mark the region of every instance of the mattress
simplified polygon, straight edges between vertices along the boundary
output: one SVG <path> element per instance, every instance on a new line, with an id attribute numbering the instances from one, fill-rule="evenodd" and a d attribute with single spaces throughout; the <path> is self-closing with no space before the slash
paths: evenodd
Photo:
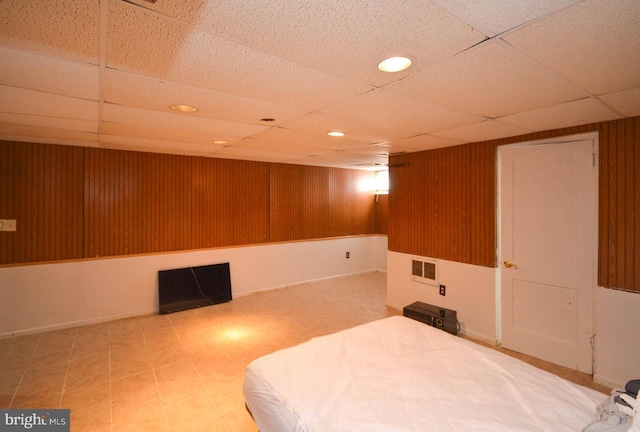
<path id="1" fill-rule="evenodd" d="M 247 366 L 243 388 L 246 404 L 261 432 L 418 431 L 484 431 L 488 432 L 505 431 L 580 431 L 593 420 L 596 406 L 608 396 L 572 383 L 497 351 L 474 343 L 402 316 L 394 316 L 322 337 L 256 359 Z"/>

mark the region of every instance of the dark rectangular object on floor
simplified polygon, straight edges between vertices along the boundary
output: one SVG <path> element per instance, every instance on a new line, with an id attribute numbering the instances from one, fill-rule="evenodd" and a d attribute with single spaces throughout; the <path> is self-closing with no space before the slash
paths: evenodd
<path id="1" fill-rule="evenodd" d="M 232 299 L 229 263 L 217 264 L 158 271 L 159 293 L 159 313 L 163 314 L 231 301 Z"/>
<path id="2" fill-rule="evenodd" d="M 415 302 L 403 308 L 403 315 L 440 329 L 450 333 L 456 335 L 458 330 L 458 324 L 456 311 L 420 302 Z"/>

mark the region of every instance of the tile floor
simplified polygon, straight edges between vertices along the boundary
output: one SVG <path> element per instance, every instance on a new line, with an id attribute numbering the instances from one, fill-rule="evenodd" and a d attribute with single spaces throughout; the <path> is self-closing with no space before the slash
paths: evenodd
<path id="1" fill-rule="evenodd" d="M 370 273 L 349 277 L 315 282 L 238 298 L 229 303 L 166 315 L 154 315 L 0 340 L 0 408 L 71 408 L 71 430 L 75 432 L 166 431 L 177 432 L 196 431 L 255 432 L 257 428 L 245 409 L 242 391 L 244 367 L 253 359 L 273 351 L 300 343 L 311 338 L 400 313 L 385 306 L 386 274 Z M 508 353 L 565 378 L 607 393 L 608 389 L 593 383 L 590 376 L 532 358 L 503 350 Z"/>

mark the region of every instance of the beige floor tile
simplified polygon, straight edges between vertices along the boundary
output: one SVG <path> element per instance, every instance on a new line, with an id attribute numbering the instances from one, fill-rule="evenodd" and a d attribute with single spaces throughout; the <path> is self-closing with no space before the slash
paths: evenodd
<path id="1" fill-rule="evenodd" d="M 112 402 L 111 409 L 112 422 L 114 429 L 125 429 L 134 424 L 153 423 L 160 425 L 167 429 L 166 419 L 160 400 L 138 400 L 131 398 L 126 400 L 120 400 Z M 141 430 L 154 430 L 152 429 L 138 429 Z"/>
<path id="2" fill-rule="evenodd" d="M 74 343 L 71 355 L 71 360 L 100 355 L 105 356 L 109 356 L 110 339 L 109 341 L 108 331 L 106 336 L 96 338 L 90 337 L 92 335 L 79 335 Z"/>
<path id="3" fill-rule="evenodd" d="M 0 409 L 9 409 L 11 405 L 11 402 L 13 398 L 14 394 L 14 392 L 8 392 L 0 391 Z"/>
<path id="4" fill-rule="evenodd" d="M 196 394 L 188 397 L 178 402 L 171 404 L 163 404 L 169 427 L 171 431 L 186 429 L 190 424 L 194 423 L 198 424 L 203 422 L 212 423 L 219 421 L 220 415 L 212 401 L 206 397 L 202 397 Z"/>
<path id="5" fill-rule="evenodd" d="M 133 398 L 137 399 L 144 398 L 146 399 L 155 397 L 158 398 L 159 396 L 155 377 L 152 371 L 149 371 L 138 374 L 129 376 L 111 381 L 111 395 L 112 401 L 123 399 L 129 399 Z"/>
<path id="6" fill-rule="evenodd" d="M 46 348 L 39 347 L 34 354 L 29 363 L 27 369 L 32 370 L 45 369 L 51 371 L 58 371 L 63 372 L 67 369 L 71 356 L 71 346 L 67 349 L 47 351 Z"/>
<path id="7" fill-rule="evenodd" d="M 135 354 L 130 354 L 125 352 L 117 353 L 116 352 L 112 353 L 110 362 L 111 372 L 111 380 L 115 380 L 133 375 L 152 371 L 152 366 L 151 361 L 144 349 L 141 353 Z"/>
<path id="8" fill-rule="evenodd" d="M 175 404 L 184 400 L 184 399 L 198 397 L 207 398 L 208 394 L 207 388 L 205 386 L 198 375 L 192 375 L 190 376 L 184 376 L 162 383 L 158 383 L 159 390 L 161 399 L 164 405 L 168 405 Z"/>
<path id="9" fill-rule="evenodd" d="M 230 411 L 222 415 L 222 419 L 225 425 L 228 432 L 257 432 L 258 430 L 254 422 L 246 410 L 242 408 L 236 410 Z"/>
<path id="10" fill-rule="evenodd" d="M 238 298 L 228 303 L 165 315 L 149 315 L 82 327 L 0 340 L 0 408 L 68 408 L 72 409 L 71 430 L 75 432 L 163 431 L 172 432 L 256 432 L 257 428 L 245 408 L 242 390 L 245 366 L 254 358 L 322 335 L 401 313 L 385 306 L 386 292 L 386 275 L 381 272 L 309 283 Z M 496 349 L 580 384 L 608 394 L 611 389 L 595 384 L 590 376 L 500 348 Z"/>
<path id="11" fill-rule="evenodd" d="M 66 371 L 50 371 L 47 369 L 27 370 L 23 376 L 17 391 L 23 394 L 43 394 L 51 392 L 58 394 L 59 396 L 62 392 L 66 376 Z"/>
<path id="12" fill-rule="evenodd" d="M 109 382 L 91 385 L 82 385 L 75 388 L 66 387 L 62 397 L 62 401 L 61 406 L 64 408 L 74 410 L 91 406 L 104 404 L 105 403 L 110 404 L 111 398 L 111 386 Z"/>
<path id="13" fill-rule="evenodd" d="M 155 351 L 149 351 L 149 357 L 152 364 L 153 368 L 161 368 L 161 367 L 190 360 L 190 357 L 187 351 L 180 345 L 177 346 L 169 347 L 163 350 Z"/>
<path id="14" fill-rule="evenodd" d="M 109 401 L 103 401 L 96 404 L 93 404 L 82 407 L 71 408 L 70 413 L 71 432 L 105 432 L 111 430 L 111 407 Z"/>
<path id="15" fill-rule="evenodd" d="M 186 360 L 181 362 L 153 369 L 156 381 L 159 385 L 186 378 L 198 378 L 197 371 L 193 363 L 189 360 Z"/>
<path id="16" fill-rule="evenodd" d="M 13 409 L 43 409 L 52 408 L 56 409 L 61 407 L 61 394 L 53 391 L 48 391 L 44 393 L 23 393 L 19 390 L 13 397 L 10 408 Z"/>

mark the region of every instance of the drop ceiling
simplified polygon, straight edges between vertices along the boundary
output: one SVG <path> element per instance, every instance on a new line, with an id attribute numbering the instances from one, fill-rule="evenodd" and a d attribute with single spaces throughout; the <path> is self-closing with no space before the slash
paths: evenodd
<path id="1" fill-rule="evenodd" d="M 8 140 L 348 168 L 376 169 L 388 162 L 388 153 L 411 152 L 640 115 L 640 0 L 370 0 L 366 2 L 339 0 L 156 0 L 52 0 L 48 1 L 0 0 L 0 139 Z M 376 68 L 381 59 L 399 55 L 410 56 L 414 65 L 403 72 L 383 73 Z M 194 114 L 170 111 L 173 104 L 187 104 L 199 108 Z M 344 131 L 345 137 L 328 137 L 327 131 Z"/>

